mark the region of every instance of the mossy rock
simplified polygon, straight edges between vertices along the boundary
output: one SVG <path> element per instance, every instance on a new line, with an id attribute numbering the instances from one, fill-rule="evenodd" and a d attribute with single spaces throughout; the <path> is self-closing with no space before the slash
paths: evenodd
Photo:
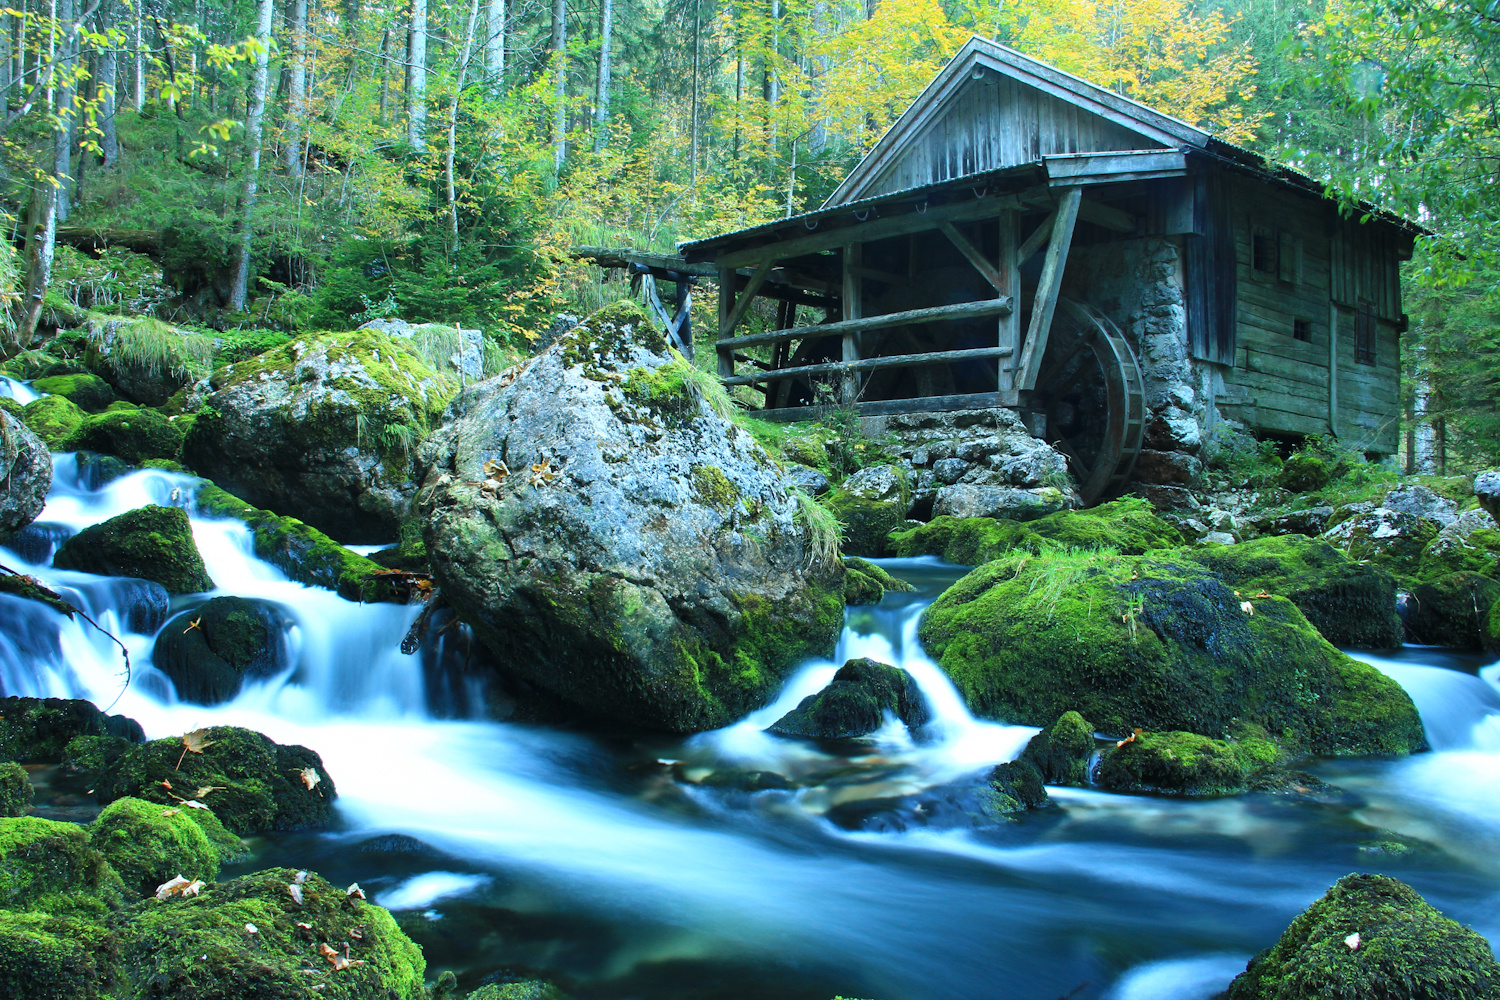
<path id="1" fill-rule="evenodd" d="M 89 701 L 78 699 L 8 697 L 0 700 L 0 760 L 13 760 L 22 763 L 57 763 L 63 760 L 70 742 L 80 736 L 120 739 L 136 745 L 144 740 L 144 734 L 138 722 L 123 716 L 106 715 Z"/>
<path id="2" fill-rule="evenodd" d="M 1035 766 L 1044 784 L 1080 787 L 1088 784 L 1089 766 L 1096 744 L 1093 726 L 1076 711 L 1069 711 L 1060 716 L 1053 724 L 1031 739 L 1020 757 Z"/>
<path id="3" fill-rule="evenodd" d="M 1102 757 L 1098 774 L 1098 785 L 1111 791 L 1190 797 L 1213 797 L 1237 794 L 1245 789 L 1247 776 L 1256 758 L 1248 754 L 1242 755 L 1237 747 L 1229 742 L 1187 732 L 1148 733 L 1139 731 L 1121 745 L 1106 750 Z"/>
<path id="4" fill-rule="evenodd" d="M 140 897 L 152 896 L 160 885 L 179 875 L 208 882 L 217 877 L 221 863 L 226 860 L 226 850 L 209 835 L 205 827 L 213 825 L 216 839 L 232 838 L 209 810 L 161 804 L 126 796 L 107 805 L 90 827 L 91 844 L 109 861 L 129 891 Z M 184 788 L 183 792 L 191 796 L 194 790 Z"/>
<path id="5" fill-rule="evenodd" d="M 467 995 L 466 1000 L 567 1000 L 567 995 L 550 983 L 538 980 L 523 981 L 501 984 L 488 984 Z"/>
<path id="6" fill-rule="evenodd" d="M 821 503 L 842 525 L 842 550 L 852 556 L 879 557 L 887 554 L 886 543 L 887 536 L 906 521 L 906 505 L 900 502 L 861 498 L 842 489 L 834 489 L 821 499 Z"/>
<path id="7" fill-rule="evenodd" d="M 37 379 L 31 385 L 37 392 L 66 398 L 88 413 L 102 412 L 117 399 L 114 389 L 106 381 L 93 374 L 82 373 L 78 374 L 55 375 Z"/>
<path id="8" fill-rule="evenodd" d="M 184 443 L 182 431 L 166 417 L 152 409 L 115 410 L 86 416 L 66 442 L 68 450 L 86 449 L 113 455 L 133 465 L 148 459 L 177 459 Z"/>
<path id="9" fill-rule="evenodd" d="M 195 506 L 199 516 L 229 518 L 241 521 L 251 529 L 256 556 L 276 566 L 297 582 L 333 590 L 349 600 L 405 603 L 408 596 L 380 574 L 386 570 L 383 566 L 343 546 L 316 529 L 292 517 L 285 517 L 254 507 L 205 480 L 200 480 L 196 493 Z"/>
<path id="10" fill-rule="evenodd" d="M 19 764 L 12 761 L 0 762 L 0 817 L 18 817 L 23 815 L 29 810 L 34 798 L 34 790 L 27 771 Z"/>
<path id="11" fill-rule="evenodd" d="M 1432 582 L 1419 585 L 1411 591 L 1406 622 L 1412 641 L 1422 644 L 1469 650 L 1484 649 L 1486 623 L 1490 617 L 1491 610 L 1500 599 L 1500 583 L 1486 576 L 1470 572 L 1459 572 L 1440 577 Z"/>
<path id="12" fill-rule="evenodd" d="M 86 450 L 77 452 L 75 458 L 79 481 L 89 489 L 96 490 L 134 471 L 134 466 L 115 456 Z"/>
<path id="13" fill-rule="evenodd" d="M 880 603 L 888 592 L 910 592 L 915 589 L 909 584 L 893 576 L 879 566 L 857 557 L 847 556 L 843 559 L 845 570 L 844 588 L 845 604 L 850 605 L 871 605 Z"/>
<path id="14" fill-rule="evenodd" d="M 927 524 L 894 534 L 889 540 L 891 554 L 899 556 L 935 555 L 958 565 L 978 565 L 1004 556 L 1016 550 L 1041 551 L 1048 549 L 1110 549 L 1128 556 L 1181 546 L 1184 538 L 1176 528 L 1160 518 L 1147 500 L 1129 497 L 1084 510 L 1063 510 L 1026 522 L 1008 519 L 937 517 Z"/>
<path id="15" fill-rule="evenodd" d="M 172 680 L 179 699 L 200 704 L 215 704 L 232 699 L 241 689 L 246 680 L 270 676 L 289 666 L 290 651 L 285 638 L 291 619 L 273 602 L 236 597 L 220 597 L 173 617 L 161 630 L 153 647 L 152 663 Z"/>
<path id="16" fill-rule="evenodd" d="M 1465 572 L 1481 574 L 1494 579 L 1500 579 L 1500 531 L 1492 528 L 1477 528 L 1461 538 L 1450 538 L 1445 531 L 1425 547 L 1419 561 L 1418 576 L 1424 581 L 1433 581 L 1448 574 Z"/>
<path id="17" fill-rule="evenodd" d="M 156 581 L 172 594 L 197 593 L 215 589 L 194 541 L 188 514 L 180 508 L 151 505 L 130 511 L 84 529 L 64 542 L 54 556 L 54 567 L 103 575 L 132 577 Z"/>
<path id="18" fill-rule="evenodd" d="M 1280 738 L 1323 754 L 1406 754 L 1423 745 L 1421 721 L 1405 690 L 1370 666 L 1353 660 L 1326 642 L 1288 599 L 1276 597 L 1244 603 L 1220 580 L 1194 561 L 1154 556 L 1054 554 L 1013 556 L 978 567 L 950 588 L 926 611 L 919 634 L 977 715 L 1016 724 L 1045 725 L 1072 709 L 1106 732 L 1129 732 L 1137 727 L 1223 736 L 1237 719 L 1263 726 Z"/>
<path id="19" fill-rule="evenodd" d="M 131 987 L 122 996 L 137 1000 L 425 1000 L 425 962 L 420 949 L 401 931 L 388 911 L 349 894 L 316 875 L 286 869 L 271 869 L 226 882 L 209 884 L 196 896 L 144 901 L 117 934 L 119 977 Z M 323 945 L 349 958 L 351 965 L 337 972 L 319 951 Z M 300 904 L 288 888 L 295 885 L 300 892 Z"/>
<path id="20" fill-rule="evenodd" d="M 325 828 L 330 821 L 336 790 L 317 753 L 305 747 L 278 744 L 259 733 L 238 727 L 216 726 L 205 731 L 209 743 L 201 753 L 185 752 L 182 738 L 159 739 L 137 746 L 107 766 L 96 784 L 95 796 L 103 805 L 128 795 L 167 807 L 180 804 L 162 783 L 167 781 L 175 789 L 217 788 L 202 798 L 228 831 L 243 837 L 267 831 L 292 831 Z M 302 776 L 309 768 L 319 780 L 309 789 Z"/>
<path id="21" fill-rule="evenodd" d="M 1408 885 L 1382 874 L 1351 874 L 1340 879 L 1326 894 L 1295 919 L 1274 946 L 1256 956 L 1222 996 L 1229 1000 L 1487 1000 L 1500 996 L 1500 971 L 1488 942 L 1481 935 L 1443 916 Z"/>
<path id="22" fill-rule="evenodd" d="M 22 421 L 54 451 L 62 451 L 69 440 L 82 424 L 88 414 L 65 396 L 41 396 L 27 404 L 22 411 Z"/>
<path id="23" fill-rule="evenodd" d="M 24 422 L 24 414 L 25 406 L 16 399 L 10 396 L 0 396 L 0 409 L 20 421 Z"/>
<path id="24" fill-rule="evenodd" d="M 55 352 L 46 350 L 30 350 L 22 352 L 0 364 L 0 373 L 19 380 L 31 380 L 52 376 L 88 373 L 80 358 L 63 356 Z"/>
<path id="25" fill-rule="evenodd" d="M 92 845 L 87 830 L 82 826 L 27 816 L 0 819 L 0 910 L 24 910 L 61 913 L 101 914 L 123 903 L 126 888 L 103 854 Z"/>
<path id="26" fill-rule="evenodd" d="M 104 914 L 57 913 L 41 910 L 21 911 L 0 909 L 0 995 L 25 1000 L 113 1000 L 113 944 Z"/>
<path id="27" fill-rule="evenodd" d="M 980 810 L 992 820 L 1002 822 L 1012 819 L 1016 814 L 1046 807 L 1050 801 L 1039 770 L 1030 760 L 1023 758 L 995 766 L 987 777 L 985 786 L 979 791 Z"/>
<path id="28" fill-rule="evenodd" d="M 1184 551 L 1184 556 L 1205 566 L 1246 599 L 1262 593 L 1288 598 L 1326 639 L 1337 646 L 1367 649 L 1393 648 L 1402 644 L 1402 624 L 1396 610 L 1396 580 L 1380 566 L 1353 561 L 1328 543 L 1298 534 L 1258 538 L 1234 546 L 1210 546 Z"/>
<path id="29" fill-rule="evenodd" d="M 97 776 L 103 773 L 107 767 L 125 755 L 137 742 L 111 736 L 96 736 L 84 735 L 75 737 L 66 744 L 60 759 L 60 765 L 66 773 L 86 778 L 91 786 L 95 783 Z"/>
<path id="30" fill-rule="evenodd" d="M 1400 581 L 1420 578 L 1422 554 L 1438 536 L 1440 530 L 1433 522 L 1409 513 L 1382 508 L 1357 512 L 1344 508 L 1336 508 L 1328 530 L 1321 536 L 1354 560 L 1376 562 Z"/>
<path id="31" fill-rule="evenodd" d="M 928 722 L 929 709 L 913 678 L 906 671 L 866 658 L 850 660 L 838 670 L 830 684 L 821 691 L 802 700 L 797 707 L 769 727 L 768 731 L 783 735 L 817 738 L 846 738 L 864 736 L 880 728 L 888 711 L 912 729 Z"/>
<path id="32" fill-rule="evenodd" d="M 1273 480 L 1276 486 L 1294 493 L 1312 493 L 1324 489 L 1333 478 L 1333 471 L 1327 461 L 1322 457 L 1307 451 L 1299 451 L 1291 455 L 1283 464 Z"/>

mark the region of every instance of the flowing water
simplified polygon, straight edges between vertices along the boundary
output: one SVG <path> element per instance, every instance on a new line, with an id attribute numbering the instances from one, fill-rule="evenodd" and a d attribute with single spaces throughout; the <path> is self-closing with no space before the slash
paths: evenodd
<path id="1" fill-rule="evenodd" d="M 1212 996 L 1336 878 L 1352 870 L 1385 871 L 1409 882 L 1447 913 L 1493 938 L 1500 932 L 1500 681 L 1492 664 L 1419 648 L 1367 659 L 1408 688 L 1422 713 L 1433 751 L 1400 761 L 1322 761 L 1314 770 L 1346 792 L 1307 799 L 1259 796 L 1197 802 L 1053 789 L 1056 806 L 1002 826 L 976 824 L 964 780 L 1016 755 L 1035 730 L 977 721 L 914 637 L 922 609 L 963 571 L 930 559 L 882 561 L 919 589 L 851 613 L 834 661 L 803 666 L 774 704 L 725 729 L 684 739 L 464 719 L 483 696 L 440 649 L 404 657 L 398 646 L 418 609 L 353 603 L 295 583 L 253 556 L 244 526 L 193 516 L 194 536 L 220 592 L 275 600 L 289 612 L 293 665 L 216 708 L 181 704 L 150 660 L 153 633 L 190 597 L 169 602 L 155 585 L 50 569 L 52 547 L 80 528 L 149 502 L 192 507 L 192 479 L 145 470 L 98 488 L 72 455 L 58 455 L 47 510 L 1 556 L 12 568 L 37 575 L 126 642 L 135 677 L 123 694 L 120 651 L 100 633 L 33 603 L 0 595 L 0 688 L 7 694 L 82 696 L 138 719 L 153 738 L 214 724 L 240 724 L 319 751 L 340 789 L 338 830 L 257 840 L 253 868 L 285 863 L 365 886 L 425 948 L 432 973 L 452 967 L 468 987 L 493 974 L 551 977 L 579 998 L 949 998 L 1187 1000 Z M 933 708 L 934 721 L 913 735 L 893 720 L 871 739 L 815 746 L 762 731 L 854 656 L 869 656 L 910 670 Z"/>

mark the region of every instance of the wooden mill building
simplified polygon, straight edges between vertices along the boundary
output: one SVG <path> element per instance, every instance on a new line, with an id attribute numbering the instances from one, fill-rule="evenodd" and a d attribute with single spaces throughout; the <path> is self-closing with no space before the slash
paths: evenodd
<path id="1" fill-rule="evenodd" d="M 856 406 L 864 414 L 999 407 L 1018 409 L 1032 432 L 1067 453 L 1087 500 L 1124 485 L 1140 448 L 1190 447 L 1226 417 L 1263 436 L 1331 435 L 1367 453 L 1394 453 L 1398 439 L 1399 335 L 1404 328 L 1397 271 L 1419 229 L 1394 217 L 1370 213 L 1348 218 L 1314 181 L 1170 116 L 977 36 L 971 39 L 817 211 L 683 245 L 680 263 L 648 268 L 659 277 L 719 276 L 718 370 L 727 382 L 763 393 L 762 417 L 799 420 L 828 405 Z"/>

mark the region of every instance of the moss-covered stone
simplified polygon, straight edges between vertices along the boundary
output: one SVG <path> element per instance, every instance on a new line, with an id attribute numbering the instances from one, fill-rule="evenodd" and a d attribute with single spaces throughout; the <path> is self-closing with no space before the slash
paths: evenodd
<path id="1" fill-rule="evenodd" d="M 0 995 L 33 1000 L 113 1000 L 112 942 L 102 914 L 95 916 L 35 911 L 16 911 L 0 909 Z"/>
<path id="2" fill-rule="evenodd" d="M 694 494 L 700 502 L 725 514 L 742 502 L 742 493 L 725 475 L 722 469 L 712 465 L 698 465 L 692 471 L 691 477 Z"/>
<path id="3" fill-rule="evenodd" d="M 1485 626 L 1491 610 L 1500 599 L 1500 583 L 1486 576 L 1470 572 L 1459 572 L 1440 577 L 1431 582 L 1419 585 L 1413 589 L 1407 602 L 1406 626 L 1414 642 L 1459 649 L 1478 650 L 1484 648 Z"/>
<path id="4" fill-rule="evenodd" d="M 847 738 L 867 735 L 883 726 L 885 714 L 890 713 L 912 729 L 927 723 L 929 710 L 914 680 L 906 671 L 866 658 L 847 661 L 824 690 L 806 698 L 767 730 L 783 735 L 817 738 Z"/>
<path id="5" fill-rule="evenodd" d="M 34 577 L 23 574 L 12 574 L 0 572 L 0 593 L 43 603 L 65 615 L 71 616 L 76 610 L 72 605 L 55 592 L 44 586 Z"/>
<path id="6" fill-rule="evenodd" d="M 944 593 L 925 614 L 919 635 L 978 715 L 1018 724 L 1047 725 L 1067 710 L 1075 710 L 1105 731 L 1129 732 L 1137 727 L 1224 736 L 1235 719 L 1262 725 L 1274 735 L 1324 754 L 1408 753 L 1423 745 L 1421 722 L 1406 692 L 1371 666 L 1351 660 L 1321 637 L 1291 601 L 1278 597 L 1243 601 L 1204 568 L 1186 559 L 1102 554 L 1027 555 L 1011 556 L 977 568 Z"/>
<path id="7" fill-rule="evenodd" d="M 1007 821 L 1015 814 L 1041 808 L 1051 803 L 1039 770 L 1030 760 L 1022 758 L 995 766 L 986 779 L 986 786 L 979 791 L 979 802 L 982 812 L 994 821 Z"/>
<path id="8" fill-rule="evenodd" d="M 553 984 L 538 980 L 523 981 L 501 984 L 488 984 L 467 995 L 466 1000 L 567 1000 L 567 996 Z"/>
<path id="9" fill-rule="evenodd" d="M 10 396 L 0 396 L 0 409 L 20 421 L 24 422 L 24 405 L 14 398 Z"/>
<path id="10" fill-rule="evenodd" d="M 860 497 L 842 489 L 834 489 L 819 501 L 842 523 L 842 550 L 848 554 L 867 557 L 879 557 L 887 554 L 887 536 L 906 521 L 906 503 Z"/>
<path id="11" fill-rule="evenodd" d="M 558 339 L 557 345 L 567 364 L 583 366 L 586 374 L 597 381 L 610 380 L 611 374 L 600 368 L 601 364 L 628 362 L 632 359 L 634 348 L 638 347 L 652 354 L 665 355 L 670 350 L 666 339 L 638 304 L 631 300 L 620 300 L 590 314 L 585 320 Z"/>
<path id="12" fill-rule="evenodd" d="M 1500 531 L 1492 528 L 1478 528 L 1455 538 L 1446 530 L 1424 548 L 1419 561 L 1418 572 L 1420 579 L 1430 581 L 1449 574 L 1465 572 L 1481 574 L 1494 579 L 1500 579 Z"/>
<path id="13" fill-rule="evenodd" d="M 92 413 L 102 412 L 117 399 L 114 389 L 97 375 L 82 373 L 78 374 L 57 375 L 36 379 L 31 385 L 38 392 L 67 398 L 83 410 Z"/>
<path id="14" fill-rule="evenodd" d="M 846 572 L 844 586 L 846 605 L 861 605 L 878 604 L 888 592 L 902 593 L 914 591 L 912 585 L 890 574 L 879 566 L 857 557 L 845 556 L 843 561 Z"/>
<path id="15" fill-rule="evenodd" d="M 425 961 L 419 948 L 401 931 L 388 911 L 335 887 L 319 876 L 286 869 L 271 869 L 222 883 L 207 884 L 197 896 L 146 901 L 134 909 L 118 935 L 118 970 L 131 1000 L 425 1000 Z M 325 946 L 351 963 L 338 971 L 319 949 Z M 288 887 L 296 885 L 302 900 L 299 904 Z"/>
<path id="16" fill-rule="evenodd" d="M 1491 1000 L 1500 995 L 1500 971 L 1486 938 L 1439 913 L 1408 885 L 1381 874 L 1351 874 L 1340 879 L 1326 894 L 1295 919 L 1275 945 L 1255 957 L 1224 993 L 1226 1000 L 1422 1000 Z"/>
<path id="17" fill-rule="evenodd" d="M 700 412 L 698 394 L 693 381 L 691 363 L 677 356 L 667 364 L 654 367 L 641 366 L 630 369 L 620 384 L 620 390 L 625 399 L 633 404 L 647 408 L 660 418 L 676 421 L 688 420 Z"/>
<path id="18" fill-rule="evenodd" d="M 82 736 L 119 739 L 135 744 L 144 741 L 144 734 L 138 722 L 123 716 L 106 715 L 90 702 L 79 699 L 43 699 L 23 697 L 0 698 L 0 760 L 13 760 L 22 763 L 57 763 L 63 760 L 70 741 Z"/>
<path id="19" fill-rule="evenodd" d="M 1294 493 L 1318 492 L 1328 485 L 1332 478 L 1333 471 L 1325 458 L 1308 451 L 1298 451 L 1292 455 L 1283 463 L 1274 480 L 1276 486 Z"/>
<path id="20" fill-rule="evenodd" d="M 209 744 L 201 753 L 186 752 L 182 738 L 155 740 L 135 747 L 108 766 L 96 785 L 95 798 L 105 804 L 128 795 L 164 806 L 180 804 L 163 782 L 177 789 L 217 788 L 203 797 L 227 830 L 242 837 L 269 830 L 290 831 L 321 828 L 328 824 L 336 789 L 316 752 L 301 746 L 278 744 L 261 734 L 237 727 L 217 726 L 206 731 Z M 310 789 L 303 775 L 316 779 Z"/>
<path id="21" fill-rule="evenodd" d="M 157 887 L 178 875 L 207 882 L 216 878 L 226 852 L 205 833 L 204 826 L 211 822 L 222 836 L 227 833 L 209 810 L 191 808 L 178 804 L 168 806 L 127 796 L 109 803 L 89 828 L 92 846 L 103 854 L 121 878 L 127 889 L 142 898 L 153 895 Z M 205 820 L 198 820 L 192 813 L 206 813 Z M 191 796 L 195 790 L 183 788 L 183 792 Z"/>
<path id="22" fill-rule="evenodd" d="M 188 514 L 180 508 L 151 505 L 130 511 L 86 528 L 65 541 L 54 556 L 54 567 L 104 575 L 134 577 L 155 581 L 174 594 L 203 592 L 214 588 L 194 541 Z"/>
<path id="23" fill-rule="evenodd" d="M 65 443 L 69 450 L 87 449 L 113 455 L 134 465 L 148 459 L 177 459 L 184 443 L 182 431 L 166 417 L 151 408 L 130 410 L 113 410 L 102 413 L 87 415 Z"/>
<path id="24" fill-rule="evenodd" d="M 18 817 L 24 815 L 29 809 L 34 798 L 34 790 L 27 772 L 21 765 L 11 761 L 0 763 L 0 817 Z"/>
<path id="25" fill-rule="evenodd" d="M 67 743 L 62 753 L 60 764 L 65 773 L 86 778 L 89 785 L 93 785 L 97 776 L 109 766 L 127 753 L 137 742 L 111 736 L 84 736 L 76 736 Z"/>
<path id="26" fill-rule="evenodd" d="M 1094 728 L 1077 711 L 1068 711 L 1059 717 L 1055 722 L 1029 741 L 1020 758 L 1035 766 L 1044 784 L 1080 787 L 1088 784 L 1089 766 L 1095 747 Z"/>
<path id="27" fill-rule="evenodd" d="M 237 597 L 220 597 L 175 616 L 162 628 L 153 647 L 152 663 L 170 678 L 181 700 L 202 704 L 216 704 L 234 698 L 247 679 L 269 676 L 290 665 L 285 633 L 289 620 L 280 607 L 270 602 Z"/>
<path id="28" fill-rule="evenodd" d="M 341 545 L 311 526 L 291 517 L 285 517 L 254 507 L 203 479 L 197 487 L 195 505 L 200 516 L 231 518 L 242 521 L 252 530 L 256 556 L 275 565 L 292 579 L 305 584 L 333 590 L 349 600 L 406 603 L 407 594 L 382 576 L 386 568 Z"/>
<path id="29" fill-rule="evenodd" d="M 65 912 L 101 913 L 125 900 L 125 887 L 107 860 L 91 843 L 85 827 L 28 816 L 0 819 L 0 909 Z"/>
<path id="30" fill-rule="evenodd" d="M 1348 505 L 1335 509 L 1323 538 L 1333 544 L 1353 560 L 1377 562 L 1399 580 L 1417 579 L 1421 573 L 1421 560 L 1424 550 L 1438 537 L 1439 529 L 1435 523 L 1414 514 L 1381 507 L 1369 510 L 1358 510 L 1359 505 Z"/>
<path id="31" fill-rule="evenodd" d="M 1050 548 L 1075 549 L 1110 549 L 1129 556 L 1183 545 L 1183 537 L 1175 527 L 1158 517 L 1149 501 L 1128 497 L 1085 510 L 1064 510 L 1027 522 L 1008 519 L 937 517 L 927 524 L 894 534 L 889 540 L 891 553 L 898 556 L 935 555 L 959 565 L 979 565 L 1018 550 L 1037 552 Z"/>
<path id="32" fill-rule="evenodd" d="M 35 433 L 54 451 L 62 451 L 67 442 L 82 424 L 86 416 L 86 412 L 66 397 L 48 395 L 34 400 L 24 406 L 21 419 Z"/>
<path id="33" fill-rule="evenodd" d="M 1226 741 L 1186 732 L 1149 733 L 1140 732 L 1118 746 L 1106 750 L 1101 759 L 1097 782 L 1106 789 L 1117 792 L 1150 793 L 1189 797 L 1211 797 L 1237 794 L 1245 789 L 1249 769 L 1234 745 Z"/>
<path id="34" fill-rule="evenodd" d="M 1204 565 L 1247 599 L 1262 593 L 1289 598 L 1329 642 L 1344 647 L 1371 649 L 1391 648 L 1402 644 L 1402 625 L 1396 610 L 1396 581 L 1380 566 L 1353 561 L 1327 543 L 1298 534 L 1254 539 L 1234 546 L 1212 546 L 1184 551 L 1184 556 Z"/>

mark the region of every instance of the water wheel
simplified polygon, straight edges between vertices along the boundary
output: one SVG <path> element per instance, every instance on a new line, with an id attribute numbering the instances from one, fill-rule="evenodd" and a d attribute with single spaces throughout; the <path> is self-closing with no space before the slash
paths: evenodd
<path id="1" fill-rule="evenodd" d="M 1059 300 L 1039 375 L 1027 408 L 1045 417 L 1045 440 L 1066 456 L 1084 502 L 1091 505 L 1125 485 L 1142 444 L 1145 410 L 1141 373 L 1134 352 L 1116 325 L 1096 309 L 1067 299 Z"/>

